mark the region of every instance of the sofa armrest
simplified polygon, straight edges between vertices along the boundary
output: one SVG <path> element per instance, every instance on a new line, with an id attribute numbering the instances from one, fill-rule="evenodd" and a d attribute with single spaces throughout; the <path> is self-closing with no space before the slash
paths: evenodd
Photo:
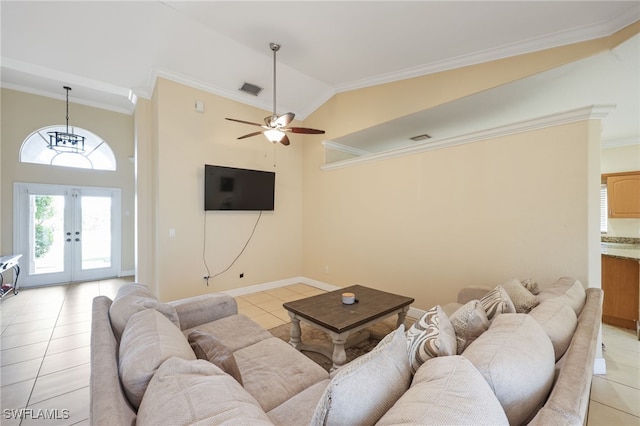
<path id="1" fill-rule="evenodd" d="M 176 309 L 180 322 L 181 329 L 185 330 L 223 318 L 232 315 L 237 314 L 237 304 L 234 298 L 222 293 L 213 293 L 177 300 L 168 303 Z"/>
<path id="2" fill-rule="evenodd" d="M 473 300 L 478 300 L 482 298 L 485 294 L 492 290 L 491 289 L 482 287 L 467 287 L 461 289 L 458 293 L 457 299 L 457 303 L 463 304 L 463 305 Z"/>
<path id="3" fill-rule="evenodd" d="M 92 312 L 91 337 L 90 412 L 89 424 L 96 425 L 112 424 L 116 425 L 136 425 L 136 414 L 126 398 L 120 383 L 118 369 L 118 343 L 113 333 L 109 317 L 109 308 L 112 302 L 107 296 L 99 296 L 93 299 Z"/>
<path id="4" fill-rule="evenodd" d="M 548 399 L 543 407 L 529 424 L 534 425 L 564 424 L 569 425 L 583 425 L 587 415 L 596 349 L 601 325 L 603 291 L 598 288 L 587 288 L 586 293 L 586 303 L 578 320 L 578 324 L 570 345 L 562 360 L 563 364 Z"/>

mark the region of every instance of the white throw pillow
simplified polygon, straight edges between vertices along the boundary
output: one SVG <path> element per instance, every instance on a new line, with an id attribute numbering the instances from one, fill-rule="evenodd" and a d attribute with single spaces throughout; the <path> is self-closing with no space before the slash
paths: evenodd
<path id="1" fill-rule="evenodd" d="M 566 296 L 577 317 L 579 316 L 586 302 L 586 293 L 584 287 L 580 281 L 571 277 L 561 277 L 550 286 L 541 290 L 538 296 L 540 303 L 555 297 Z"/>
<path id="2" fill-rule="evenodd" d="M 499 285 L 490 291 L 481 298 L 480 301 L 485 310 L 485 311 L 490 322 L 494 320 L 499 315 L 505 313 L 516 313 L 515 307 L 508 294 L 502 286 Z"/>
<path id="3" fill-rule="evenodd" d="M 456 337 L 457 347 L 456 351 L 458 355 L 463 353 L 466 348 L 470 344 L 488 329 L 490 324 L 485 311 L 479 300 L 472 300 L 454 312 L 449 318 L 454 329 Z"/>
<path id="4" fill-rule="evenodd" d="M 311 425 L 371 425 L 376 423 L 393 405 L 409 387 L 411 380 L 411 372 L 406 350 L 406 341 L 403 324 L 398 329 L 385 339 L 372 351 L 354 360 L 340 369 L 331 380 L 317 406 L 311 421 Z"/>
<path id="5" fill-rule="evenodd" d="M 440 306 L 437 305 L 425 312 L 423 316 L 411 326 L 407 333 L 407 349 L 412 372 L 413 373 L 425 362 L 433 357 L 455 355 L 457 350 L 456 335 L 453 327 L 449 319 Z"/>
<path id="6" fill-rule="evenodd" d="M 539 304 L 538 298 L 527 289 L 522 284 L 519 280 L 514 278 L 502 284 L 502 286 L 505 290 L 513 303 L 517 313 L 527 313 Z"/>
<path id="7" fill-rule="evenodd" d="M 554 349 L 556 362 L 564 355 L 570 344 L 577 326 L 577 318 L 574 311 L 571 307 L 566 296 L 562 296 L 546 300 L 541 303 L 529 313 L 542 327 L 550 338 Z"/>
<path id="8" fill-rule="evenodd" d="M 133 315 L 128 322 L 121 339 L 119 351 L 119 376 L 126 395 L 132 406 L 137 409 L 144 394 L 148 384 L 159 366 L 166 360 L 174 356 L 189 360 L 195 360 L 196 358 L 186 338 L 180 330 L 162 314 L 153 309 L 147 309 Z"/>
<path id="9" fill-rule="evenodd" d="M 136 425 L 178 425 L 207 424 L 267 425 L 272 424 L 258 403 L 237 381 L 213 364 L 203 360 L 189 361 L 174 357 L 167 360 L 160 366 L 150 382 L 138 410 L 136 421 Z"/>

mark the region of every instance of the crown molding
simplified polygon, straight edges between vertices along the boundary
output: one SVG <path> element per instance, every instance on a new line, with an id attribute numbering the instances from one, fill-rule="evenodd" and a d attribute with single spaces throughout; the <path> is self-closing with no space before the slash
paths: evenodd
<path id="1" fill-rule="evenodd" d="M 322 165 L 321 170 L 328 171 L 386 160 L 394 158 L 462 145 L 524 132 L 531 131 L 591 119 L 600 119 L 606 117 L 615 105 L 592 105 L 513 123 L 502 126 L 453 137 L 430 140 L 413 146 L 372 154 L 328 164 Z"/>
<path id="2" fill-rule="evenodd" d="M 492 61 L 534 52 L 610 36 L 616 32 L 636 22 L 640 17 L 640 3 L 636 8 L 636 13 L 624 13 L 611 20 L 558 32 L 541 37 L 536 37 L 520 42 L 508 44 L 503 46 L 443 60 L 365 79 L 358 80 L 336 86 L 335 91 L 339 93 L 402 80 Z"/>
<path id="3" fill-rule="evenodd" d="M 329 140 L 325 140 L 320 143 L 326 148 L 358 156 L 362 156 L 371 154 L 371 152 L 351 147 L 350 146 L 338 143 Z"/>

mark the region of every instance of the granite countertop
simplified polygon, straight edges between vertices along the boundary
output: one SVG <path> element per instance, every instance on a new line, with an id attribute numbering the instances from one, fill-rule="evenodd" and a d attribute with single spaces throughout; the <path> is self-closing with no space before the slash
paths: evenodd
<path id="1" fill-rule="evenodd" d="M 640 261 L 640 244 L 621 243 L 611 242 L 601 242 L 601 254 L 605 255 L 619 258 L 636 260 Z"/>

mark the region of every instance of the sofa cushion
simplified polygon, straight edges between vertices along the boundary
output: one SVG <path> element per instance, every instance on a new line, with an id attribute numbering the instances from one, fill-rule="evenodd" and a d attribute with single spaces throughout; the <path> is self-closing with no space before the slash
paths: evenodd
<path id="1" fill-rule="evenodd" d="M 410 328 L 407 333 L 407 347 L 412 374 L 427 360 L 434 357 L 452 355 L 456 355 L 456 336 L 452 325 L 449 319 L 440 306 L 437 305 L 427 311 Z"/>
<path id="2" fill-rule="evenodd" d="M 275 336 L 234 352 L 237 363 L 242 375 L 243 386 L 259 403 L 266 413 L 305 389 L 329 377 L 328 372 L 285 342 Z"/>
<path id="3" fill-rule="evenodd" d="M 175 357 L 169 359 L 162 364 L 150 382 L 139 408 L 136 425 L 180 425 L 203 424 L 236 424 L 267 425 L 272 424 L 255 399 L 239 385 L 237 381 L 214 365 L 204 360 L 189 361 Z"/>
<path id="4" fill-rule="evenodd" d="M 234 353 L 240 349 L 250 346 L 260 341 L 274 337 L 269 332 L 246 316 L 242 314 L 235 314 L 217 320 L 188 329 L 183 331 L 185 336 L 187 336 L 196 329 L 203 332 L 214 336 L 232 352 Z"/>
<path id="5" fill-rule="evenodd" d="M 577 325 L 577 318 L 575 312 L 570 306 L 568 297 L 562 296 L 546 300 L 541 303 L 530 312 L 530 316 L 534 318 L 542 327 L 549 337 L 553 346 L 555 355 L 556 362 L 563 356 L 570 344 Z"/>
<path id="6" fill-rule="evenodd" d="M 321 398 L 331 379 L 325 379 L 297 394 L 267 413 L 270 420 L 277 425 L 309 425 L 318 402 Z"/>
<path id="7" fill-rule="evenodd" d="M 311 425 L 351 425 L 374 424 L 387 412 L 409 387 L 411 379 L 411 371 L 406 350 L 406 341 L 403 324 L 398 329 L 387 336 L 370 352 L 357 358 L 340 369 L 331 380 L 317 406 L 311 421 Z"/>
<path id="8" fill-rule="evenodd" d="M 206 360 L 214 364 L 238 381 L 239 384 L 242 385 L 242 377 L 233 353 L 214 336 L 197 330 L 189 333 L 188 340 L 190 345 L 195 355 L 199 359 Z"/>
<path id="9" fill-rule="evenodd" d="M 131 283 L 123 285 L 119 288 L 118 292 L 109 309 L 109 314 L 111 323 L 115 336 L 119 341 L 130 317 L 134 314 L 145 309 L 154 309 L 160 312 L 164 315 L 180 329 L 180 324 L 178 316 L 174 307 L 168 304 L 160 303 L 147 286 L 137 283 Z"/>
<path id="10" fill-rule="evenodd" d="M 526 288 L 522 284 L 519 280 L 514 278 L 502 284 L 502 286 L 505 290 L 513 303 L 517 313 L 527 313 L 539 304 L 538 298 L 534 295 Z"/>
<path id="11" fill-rule="evenodd" d="M 129 402 L 137 409 L 144 394 L 148 384 L 159 366 L 166 360 L 174 356 L 194 361 L 196 358 L 186 339 L 178 328 L 162 314 L 153 309 L 146 309 L 135 314 L 131 317 L 123 333 L 119 351 L 119 365 L 118 369 L 121 382 Z"/>
<path id="12" fill-rule="evenodd" d="M 505 313 L 516 313 L 515 308 L 508 294 L 502 286 L 500 284 L 481 298 L 480 301 L 485 311 L 490 322 L 494 320 L 499 315 Z"/>
<path id="13" fill-rule="evenodd" d="M 503 409 L 482 375 L 478 371 L 468 360 L 461 356 L 434 358 L 420 368 L 415 375 L 410 388 L 379 421 L 377 425 L 424 424 L 481 425 L 507 425 L 508 421 Z"/>
<path id="14" fill-rule="evenodd" d="M 553 382 L 555 358 L 552 344 L 542 327 L 528 314 L 502 314 L 497 316 L 488 330 L 466 348 L 463 354 L 481 373 L 502 405 L 510 424 L 522 424 L 531 419 L 547 398 Z"/>
<path id="15" fill-rule="evenodd" d="M 490 324 L 485 311 L 479 300 L 472 300 L 461 307 L 452 314 L 449 318 L 454 329 L 456 337 L 456 353 L 461 354 L 467 346 L 488 329 Z"/>
<path id="16" fill-rule="evenodd" d="M 567 296 L 570 305 L 578 318 L 586 301 L 586 295 L 584 287 L 580 281 L 571 277 L 561 277 L 550 286 L 542 289 L 538 297 L 541 302 L 556 297 Z"/>

